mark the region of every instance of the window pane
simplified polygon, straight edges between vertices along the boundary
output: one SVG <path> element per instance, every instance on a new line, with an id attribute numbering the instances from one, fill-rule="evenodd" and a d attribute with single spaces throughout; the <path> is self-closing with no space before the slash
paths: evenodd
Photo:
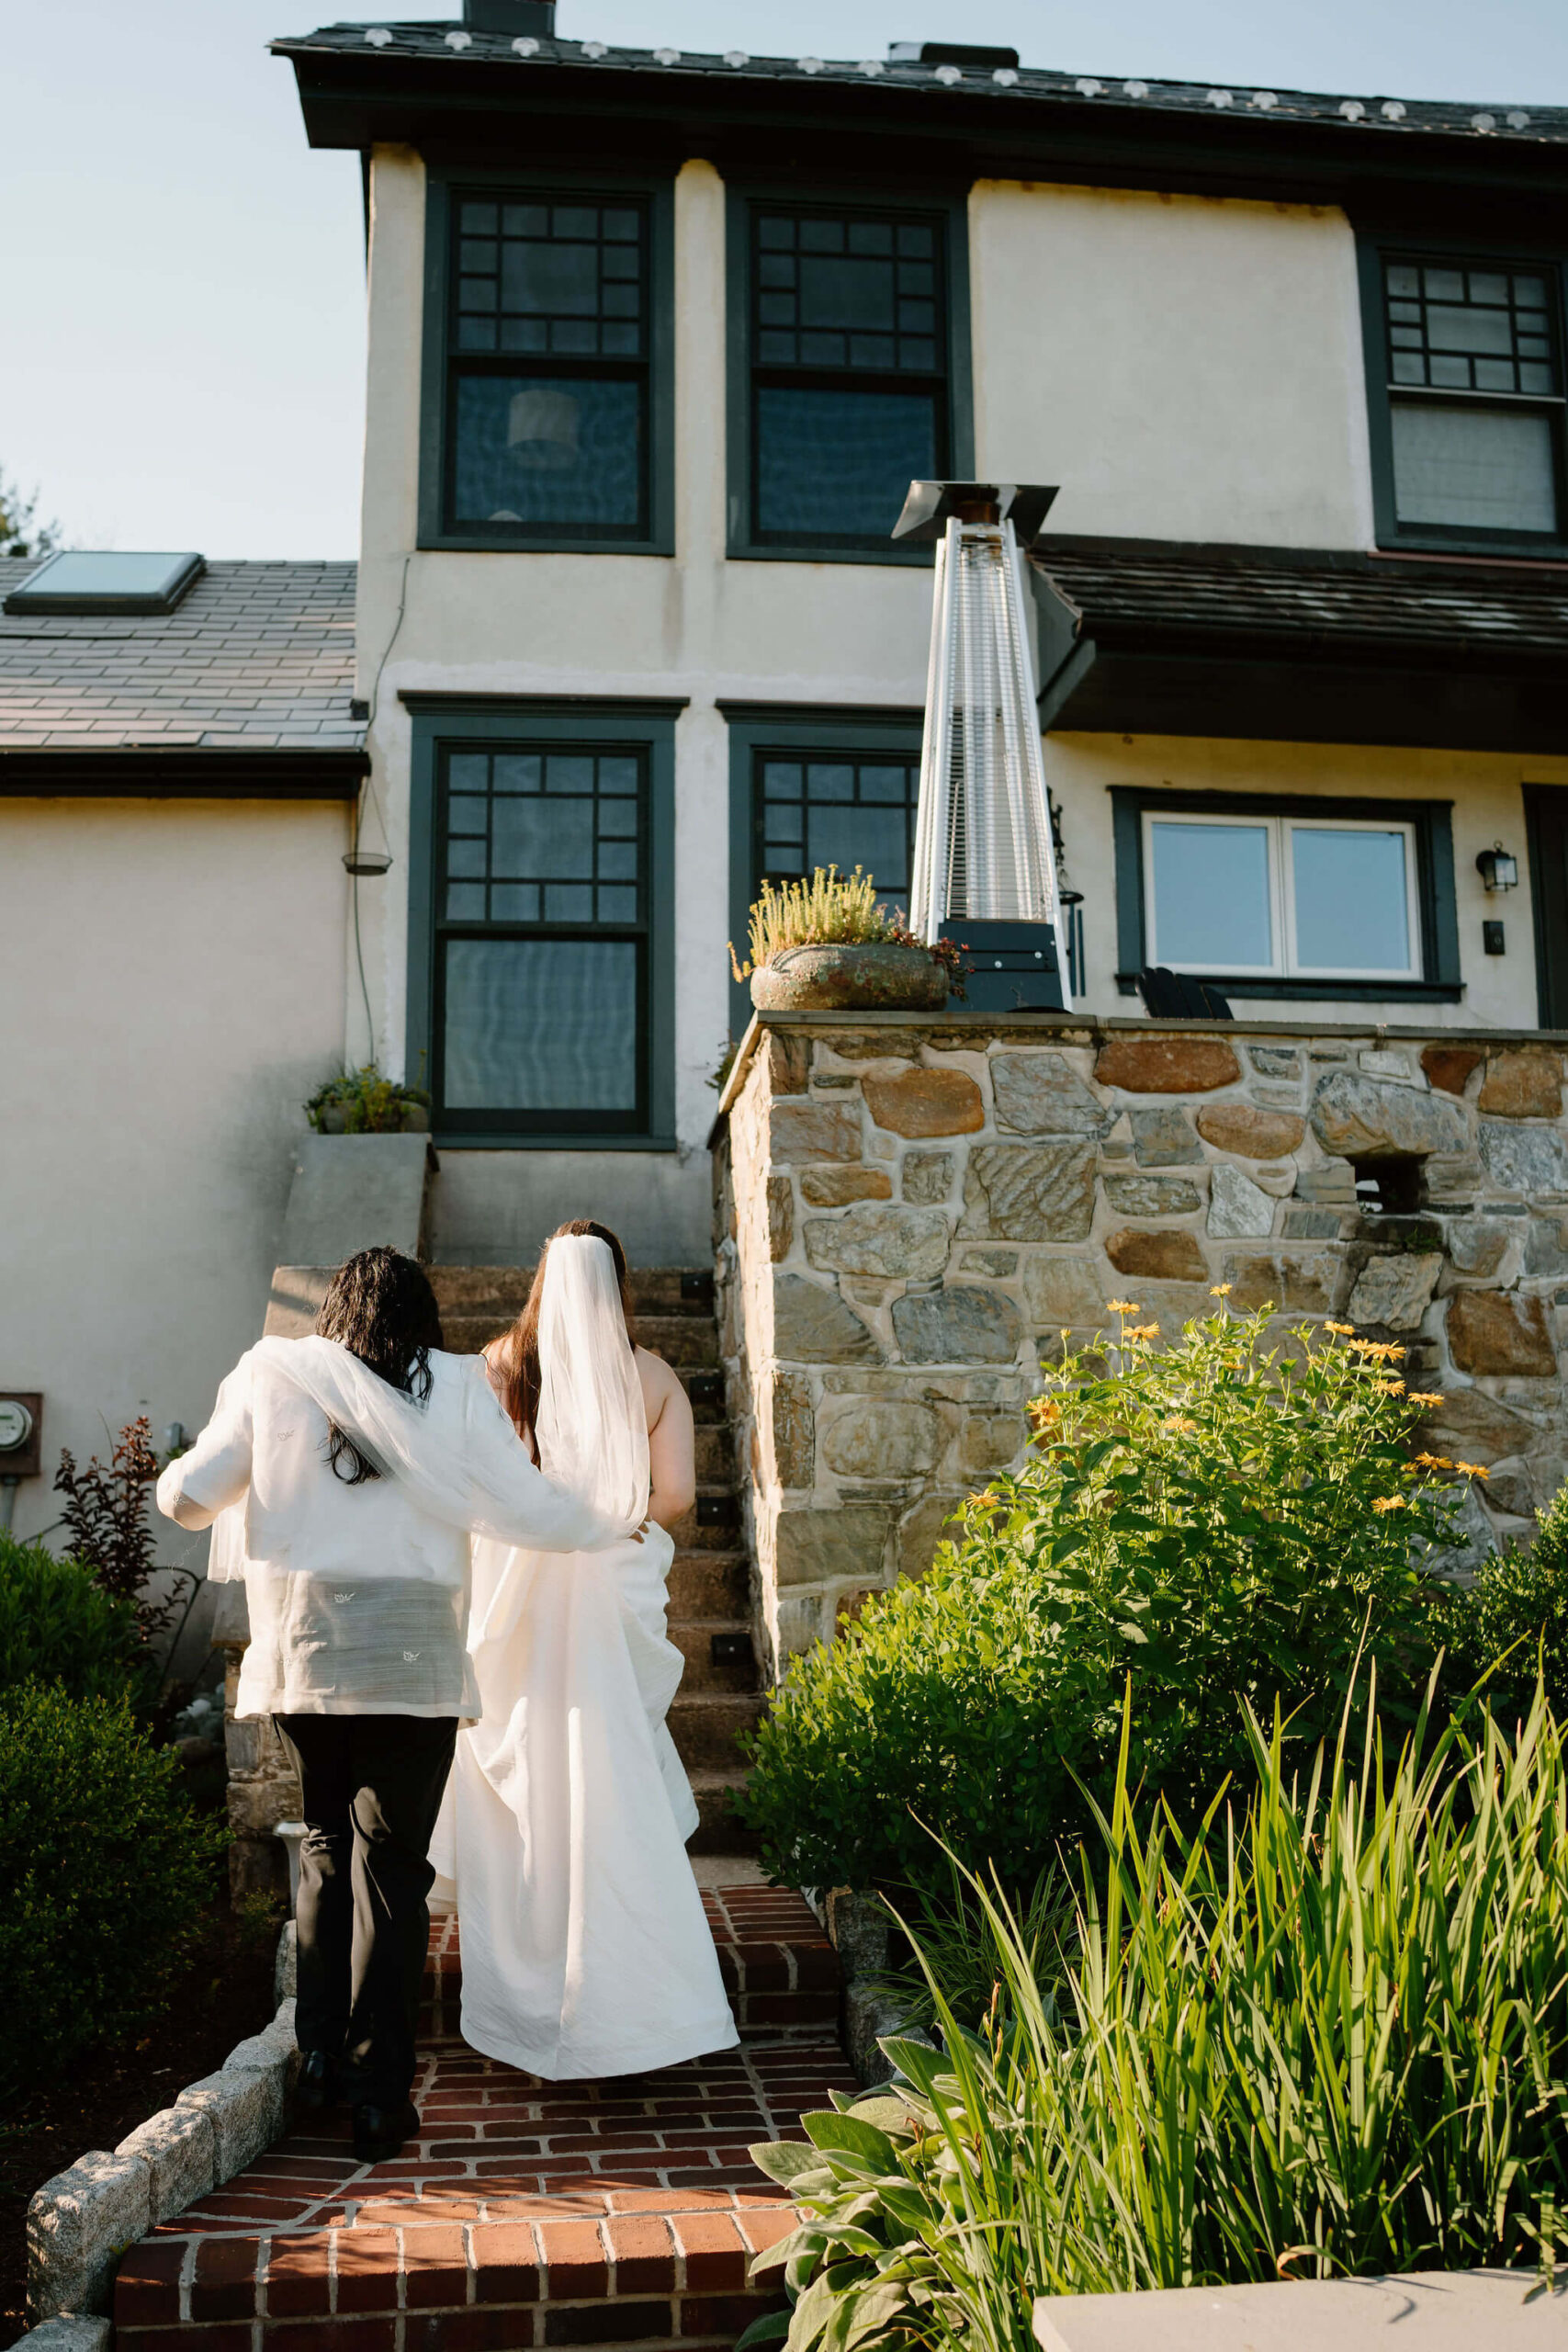
<path id="1" fill-rule="evenodd" d="M 886 752 L 863 763 L 851 757 L 786 761 L 759 754 L 755 787 L 763 828 L 762 872 L 785 876 L 832 864 L 847 876 L 858 865 L 870 876 L 877 890 L 891 897 L 908 892 L 919 775 L 918 760 L 891 758 Z"/>
<path id="2" fill-rule="evenodd" d="M 1412 963 L 1408 912 L 1406 835 L 1401 831 L 1298 826 L 1292 828 L 1296 964 L 1304 969 L 1407 972 Z"/>
<path id="3" fill-rule="evenodd" d="M 908 881 L 906 829 L 903 812 L 882 807 L 812 807 L 807 819 L 807 864 L 812 867 L 834 865 L 846 876 L 858 865 L 874 877 L 878 889 L 891 891 L 907 888 Z"/>
<path id="4" fill-rule="evenodd" d="M 641 386 L 634 382 L 573 378 L 468 376 L 458 379 L 455 409 L 454 521 L 459 525 L 519 523 L 598 529 L 640 527 L 644 447 Z"/>
<path id="5" fill-rule="evenodd" d="M 757 395 L 757 465 L 758 529 L 778 537 L 888 537 L 912 480 L 940 473 L 935 401 L 928 394 L 763 387 Z"/>
<path id="6" fill-rule="evenodd" d="M 1558 526 L 1551 423 L 1543 415 L 1479 408 L 1394 401 L 1392 410 L 1396 510 L 1400 521 L 1500 531 L 1553 533 Z"/>
<path id="7" fill-rule="evenodd" d="M 494 810 L 492 873 L 510 879 L 591 878 L 594 870 L 592 805 L 589 799 L 551 800 L 543 797 L 498 801 Z"/>
<path id="8" fill-rule="evenodd" d="M 452 940 L 446 944 L 443 1097 L 447 1110 L 633 1112 L 637 1109 L 639 1017 L 637 944 L 626 941 Z"/>
<path id="9" fill-rule="evenodd" d="M 1155 823 L 1150 828 L 1156 962 L 1219 971 L 1235 967 L 1271 967 L 1275 961 L 1269 888 L 1268 829 L 1262 824 Z"/>

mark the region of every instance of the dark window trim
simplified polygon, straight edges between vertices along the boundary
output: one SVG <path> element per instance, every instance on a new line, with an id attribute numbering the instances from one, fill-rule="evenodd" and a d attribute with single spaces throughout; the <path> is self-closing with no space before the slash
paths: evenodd
<path id="1" fill-rule="evenodd" d="M 472 1129 L 437 1124 L 433 1138 L 438 1147 L 494 1149 L 675 1150 L 674 723 L 681 703 L 514 697 L 507 699 L 422 695 L 407 696 L 412 726 L 411 795 L 408 962 L 405 1068 L 412 1074 L 430 1066 L 434 1038 L 436 860 L 434 855 L 438 752 L 442 746 L 487 745 L 523 738 L 546 743 L 624 742 L 647 748 L 649 762 L 649 1112 L 647 1129 L 638 1133 Z"/>
<path id="2" fill-rule="evenodd" d="M 897 515 L 888 516 L 888 540 L 854 548 L 757 542 L 751 535 L 751 337 L 750 269 L 751 216 L 755 206 L 773 203 L 793 208 L 925 213 L 942 224 L 946 311 L 944 324 L 948 359 L 949 479 L 969 479 L 976 464 L 968 256 L 968 194 L 904 185 L 830 186 L 732 180 L 726 189 L 727 439 L 727 553 L 730 560 L 928 567 L 934 560 L 931 546 L 897 546 L 890 537 Z"/>
<path id="3" fill-rule="evenodd" d="M 1450 801 L 1352 797 L 1165 790 L 1156 787 L 1111 786 L 1118 948 L 1117 985 L 1122 995 L 1135 994 L 1137 975 L 1145 967 L 1145 908 L 1142 820 L 1145 811 L 1221 816 L 1330 817 L 1408 823 L 1415 827 L 1423 978 L 1415 981 L 1343 980 L 1211 973 L 1198 976 L 1236 999 L 1370 1002 L 1456 1001 L 1462 994 Z"/>
<path id="4" fill-rule="evenodd" d="M 1383 299 L 1383 263 L 1404 254 L 1462 264 L 1533 265 L 1555 286 L 1560 347 L 1568 359 L 1568 262 L 1561 253 L 1534 246 L 1527 240 L 1506 243 L 1362 230 L 1358 236 L 1358 262 L 1376 547 L 1392 550 L 1528 558 L 1558 562 L 1568 555 L 1568 412 L 1560 410 L 1555 442 L 1560 530 L 1555 536 L 1398 523 L 1395 506 L 1387 334 Z M 1485 406 L 1485 394 L 1454 395 L 1466 405 Z M 1523 408 L 1543 405 L 1517 395 L 1508 397 Z M 1416 390 L 1416 396 L 1441 400 L 1445 395 Z"/>
<path id="5" fill-rule="evenodd" d="M 749 914 L 754 889 L 756 839 L 752 789 L 756 752 L 771 748 L 795 756 L 805 752 L 885 752 L 899 756 L 919 755 L 924 713 L 912 708 L 758 704 L 720 700 L 717 707 L 728 723 L 729 737 L 729 892 L 730 936 L 738 957 L 744 962 Z M 730 1033 L 739 1039 L 752 1013 L 749 988 L 731 979 L 729 986 Z"/>
<path id="6" fill-rule="evenodd" d="M 674 213 L 672 175 L 497 167 L 443 162 L 427 164 L 419 454 L 418 545 L 421 548 L 508 553 L 557 552 L 670 556 L 675 552 L 674 458 Z M 649 206 L 650 346 L 649 359 L 649 527 L 647 537 L 580 537 L 552 528 L 523 526 L 508 534 L 447 529 L 443 513 L 448 447 L 446 319 L 451 194 L 454 186 L 533 194 L 561 192 L 641 197 Z"/>

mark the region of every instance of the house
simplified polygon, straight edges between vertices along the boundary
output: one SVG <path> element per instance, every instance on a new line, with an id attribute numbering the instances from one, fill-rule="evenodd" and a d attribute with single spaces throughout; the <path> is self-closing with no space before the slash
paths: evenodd
<path id="1" fill-rule="evenodd" d="M 1045 756 L 1072 886 L 1074 1008 L 1100 1022 L 1141 1018 L 1138 973 L 1164 965 L 1219 986 L 1239 1020 L 1510 1035 L 1568 1027 L 1568 111 L 1071 77 L 961 42 L 910 42 L 865 61 L 623 50 L 584 38 L 545 0 L 468 0 L 463 24 L 340 24 L 274 44 L 296 74 L 308 139 L 363 158 L 370 314 L 359 566 L 167 563 L 133 611 L 81 566 L 75 599 L 17 564 L 0 631 L 0 874 L 13 1018 L 5 1105 L 6 1347 L 0 1385 L 47 1392 L 48 1443 L 88 1448 L 144 1401 L 157 1429 L 195 1420 L 264 1314 L 307 1092 L 341 1060 L 377 1059 L 434 1094 L 431 1252 L 447 1269 L 523 1268 L 560 1217 L 592 1209 L 647 1269 L 709 1262 L 713 1075 L 749 1012 L 728 959 L 761 877 L 862 864 L 895 902 L 908 893 L 930 625 L 931 551 L 889 537 L 910 478 L 1001 478 L 1060 485 L 1030 560 Z M 17 1524 L 48 1522 L 47 1485 L 28 1482 Z M 385 874 L 344 872 L 355 843 L 389 856 Z"/>

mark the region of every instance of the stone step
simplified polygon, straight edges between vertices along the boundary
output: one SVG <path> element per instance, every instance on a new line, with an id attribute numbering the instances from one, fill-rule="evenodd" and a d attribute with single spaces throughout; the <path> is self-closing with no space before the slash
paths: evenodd
<path id="1" fill-rule="evenodd" d="M 733 1487 L 735 1473 L 733 1433 L 728 1422 L 698 1424 L 695 1432 L 695 1472 L 699 1484 L 707 1487 Z"/>
<path id="2" fill-rule="evenodd" d="M 515 1318 L 525 1305 L 533 1279 L 534 1266 L 462 1266 L 434 1263 L 427 1270 L 444 1314 L 492 1316 L 499 1329 Z M 631 1269 L 628 1275 L 628 1291 L 634 1317 L 687 1317 L 712 1319 L 715 1306 L 711 1269 Z"/>
<path id="3" fill-rule="evenodd" d="M 699 1427 L 723 1425 L 729 1435 L 725 1378 L 722 1368 L 716 1365 L 678 1365 L 674 1367 L 686 1390 L 693 1408 L 694 1420 Z"/>
<path id="4" fill-rule="evenodd" d="M 740 1532 L 739 1500 L 732 1488 L 699 1488 L 693 1510 L 677 1521 L 670 1530 L 679 1551 L 729 1551 L 735 1549 Z"/>
<path id="5" fill-rule="evenodd" d="M 724 1888 L 705 1896 L 724 1976 L 746 2043 L 652 2074 L 552 2085 L 481 2058 L 451 2038 L 425 2047 L 414 2089 L 422 2124 L 399 2158 L 377 2167 L 355 2165 L 343 2112 L 305 2119 L 264 2157 L 131 2246 L 120 2259 L 112 2308 L 120 2352 L 508 2352 L 513 2346 L 671 2346 L 678 2352 L 727 2352 L 750 2321 L 776 2306 L 772 2279 L 750 2285 L 750 2258 L 794 2228 L 793 2208 L 746 2154 L 758 2140 L 802 2140 L 801 2115 L 858 2087 L 837 2040 L 837 1958 L 801 1897 L 779 1889 Z M 439 1986 L 443 2025 L 459 1982 L 455 1923 L 433 1922 L 432 1998 Z"/>
<path id="6" fill-rule="evenodd" d="M 757 1835 L 742 1826 L 735 1818 L 732 1802 L 747 1786 L 748 1773 L 739 1761 L 728 1768 L 689 1770 L 688 1779 L 698 1808 L 699 1826 L 687 1842 L 689 1853 L 699 1856 L 754 1856 L 761 1847 Z"/>
<path id="7" fill-rule="evenodd" d="M 746 1768 L 736 1743 L 760 1721 L 768 1702 L 759 1693 L 739 1695 L 682 1690 L 672 1703 L 667 1722 L 676 1747 L 687 1770 L 717 1770 L 739 1778 Z"/>
<path id="8" fill-rule="evenodd" d="M 671 1622 L 667 1628 L 669 1640 L 681 1650 L 687 1662 L 680 1689 L 686 1692 L 754 1693 L 758 1687 L 758 1667 L 750 1624 L 746 1619 L 732 1619 Z"/>
<path id="9" fill-rule="evenodd" d="M 734 1618 L 750 1622 L 750 1566 L 748 1555 L 739 1551 L 677 1550 L 667 1581 L 670 1621 Z"/>
<path id="10" fill-rule="evenodd" d="M 637 1318 L 637 1341 L 676 1369 L 711 1367 L 718 1363 L 716 1333 L 710 1318 L 670 1315 Z M 509 1327 L 512 1317 L 504 1314 L 466 1307 L 443 1312 L 443 1331 L 448 1351 L 461 1355 L 478 1353 Z"/>

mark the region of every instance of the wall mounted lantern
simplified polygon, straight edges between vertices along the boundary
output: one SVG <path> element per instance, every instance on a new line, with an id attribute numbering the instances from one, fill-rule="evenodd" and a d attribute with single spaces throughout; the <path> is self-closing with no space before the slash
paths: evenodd
<path id="1" fill-rule="evenodd" d="M 1475 863 L 1487 892 L 1506 891 L 1516 887 L 1518 879 L 1517 863 L 1514 855 L 1504 851 L 1500 840 L 1492 848 L 1478 854 Z"/>

